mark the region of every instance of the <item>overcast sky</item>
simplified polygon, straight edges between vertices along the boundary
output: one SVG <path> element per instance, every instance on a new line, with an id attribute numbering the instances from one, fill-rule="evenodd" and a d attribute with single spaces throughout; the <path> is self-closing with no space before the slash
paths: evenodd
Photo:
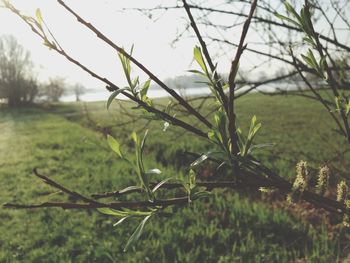
<path id="1" fill-rule="evenodd" d="M 150 8 L 160 4 L 172 6 L 180 1 L 171 0 L 66 0 L 67 4 L 84 18 L 93 24 L 117 44 L 129 50 L 134 43 L 134 56 L 156 74 L 162 78 L 185 74 L 187 70 L 192 69 L 196 66 L 192 65 L 193 47 L 198 44 L 197 39 L 189 37 L 189 33 L 173 46 L 171 44 L 177 34 L 183 30 L 187 20 L 186 12 L 182 9 L 165 12 L 156 12 L 152 19 L 137 11 L 127 10 L 122 12 L 123 8 Z M 55 36 L 66 51 L 75 58 L 97 72 L 113 81 L 120 86 L 126 84 L 116 52 L 101 41 L 94 34 L 79 23 L 62 7 L 54 0 L 10 0 L 13 4 L 25 14 L 35 16 L 36 9 L 40 8 L 44 19 Z M 44 81 L 51 76 L 64 76 L 69 84 L 80 83 L 91 89 L 98 89 L 104 85 L 90 76 L 58 54 L 44 46 L 41 39 L 36 36 L 23 21 L 6 9 L 0 8 L 0 34 L 13 34 L 23 46 L 31 52 L 32 58 L 36 66 L 35 70 L 40 80 Z M 228 72 L 230 63 L 235 50 L 216 48 L 211 47 L 211 54 L 215 57 L 220 57 L 218 68 L 220 72 Z M 241 63 L 240 68 L 251 68 L 259 63 L 257 56 L 245 51 Z M 238 42 L 241 26 L 225 31 L 226 36 L 231 41 Z M 219 15 L 213 18 L 216 23 L 229 25 L 233 23 L 232 16 Z M 247 42 L 251 45 L 263 33 L 253 29 L 248 32 Z M 279 67 L 278 63 L 267 64 L 261 69 L 272 75 Z M 206 4 L 212 4 L 221 9 L 225 2 L 224 0 L 205 0 Z M 241 7 L 235 4 L 229 7 L 236 11 L 241 11 Z M 320 31 L 326 30 L 321 26 Z"/>
<path id="2" fill-rule="evenodd" d="M 161 3 L 174 5 L 175 1 L 141 1 L 131 0 L 123 1 L 91 0 L 87 1 L 77 0 L 67 0 L 66 3 L 117 43 L 129 50 L 134 43 L 134 55 L 138 59 L 155 73 L 163 78 L 183 74 L 191 68 L 193 46 L 197 43 L 195 39 L 186 38 L 176 44 L 175 48 L 170 45 L 179 30 L 185 22 L 185 14 L 183 10 L 168 12 L 164 15 L 158 15 L 156 22 L 136 11 L 120 11 L 124 8 L 133 7 L 151 7 Z M 124 83 L 122 73 L 116 53 L 81 25 L 54 0 L 13 0 L 12 3 L 26 14 L 34 16 L 36 8 L 40 8 L 44 19 L 56 37 L 67 52 L 98 72 L 119 83 Z M 4 9 L 0 9 L 0 34 L 13 34 L 23 46 L 31 52 L 32 59 L 36 65 L 36 70 L 40 79 L 45 80 L 50 76 L 65 76 L 70 83 L 80 82 L 91 88 L 103 85 L 99 82 L 94 80 L 75 66 L 53 51 L 42 45 L 42 41 L 15 15 Z"/>

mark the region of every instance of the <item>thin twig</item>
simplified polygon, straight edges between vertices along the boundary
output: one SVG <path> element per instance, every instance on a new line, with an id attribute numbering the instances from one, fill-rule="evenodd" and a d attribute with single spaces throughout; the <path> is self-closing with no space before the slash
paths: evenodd
<path id="1" fill-rule="evenodd" d="M 214 72 L 214 78 L 216 82 L 215 88 L 219 94 L 226 112 L 228 112 L 228 105 L 227 98 L 223 90 L 223 88 L 221 84 L 220 79 L 216 71 L 215 65 L 213 63 L 206 44 L 203 39 L 200 33 L 195 21 L 193 17 L 189 6 L 186 1 L 187 0 L 182 0 L 183 2 L 184 7 L 188 16 L 190 20 L 191 27 L 192 27 L 202 48 L 203 52 L 204 55 L 212 73 Z"/>
<path id="2" fill-rule="evenodd" d="M 257 0 L 253 0 L 247 20 L 244 24 L 238 47 L 236 53 L 235 57 L 231 64 L 231 67 L 229 77 L 229 99 L 228 112 L 229 126 L 229 130 L 231 141 L 231 150 L 233 155 L 237 155 L 239 151 L 238 142 L 238 137 L 236 133 L 236 117 L 234 111 L 234 105 L 235 87 L 236 87 L 235 83 L 235 79 L 239 64 L 240 58 L 245 48 L 244 42 L 249 28 L 250 22 L 254 13 L 257 4 Z"/>
<path id="3" fill-rule="evenodd" d="M 159 199 L 152 202 L 150 201 L 122 201 L 106 203 L 102 203 L 94 201 L 64 187 L 58 183 L 42 175 L 37 175 L 50 185 L 72 196 L 87 201 L 87 203 L 53 202 L 46 202 L 39 204 L 16 204 L 10 203 L 4 204 L 4 207 L 18 209 L 29 209 L 55 207 L 65 209 L 85 209 L 108 208 L 116 209 L 129 208 L 140 208 L 155 207 L 159 206 L 163 207 L 175 205 L 185 205 L 189 203 L 188 196 L 178 197 L 166 199 Z M 271 187 L 279 189 L 282 194 L 285 194 L 290 192 L 292 188 L 292 184 L 275 174 L 266 167 L 252 163 L 254 167 L 259 169 L 264 176 L 247 173 L 244 181 L 228 182 L 199 182 L 197 186 L 205 187 L 210 191 L 216 188 L 226 188 L 242 190 L 243 188 L 252 187 L 256 188 L 261 187 Z M 304 191 L 301 198 L 313 204 L 317 207 L 323 208 L 334 213 L 344 213 L 346 210 L 344 204 L 336 201 L 316 194 L 309 191 Z M 121 191 L 98 194 L 93 195 L 98 198 L 116 196 L 120 195 Z M 174 183 L 165 183 L 162 187 L 166 189 L 172 189 L 182 187 L 182 184 Z M 123 191 L 126 195 L 135 191 L 129 190 L 131 191 Z"/>
<path id="4" fill-rule="evenodd" d="M 100 204 L 100 203 L 94 200 L 84 196 L 74 191 L 72 191 L 58 183 L 51 179 L 46 176 L 42 175 L 38 172 L 37 168 L 34 168 L 33 171 L 35 175 L 41 179 L 47 184 L 62 191 L 63 192 L 73 197 L 89 203 Z"/>

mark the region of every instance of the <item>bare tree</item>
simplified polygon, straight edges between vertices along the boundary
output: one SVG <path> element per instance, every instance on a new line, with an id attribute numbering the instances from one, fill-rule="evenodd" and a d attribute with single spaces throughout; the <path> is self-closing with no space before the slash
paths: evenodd
<path id="1" fill-rule="evenodd" d="M 60 77 L 54 77 L 56 78 L 51 78 L 49 79 L 49 83 L 44 86 L 42 95 L 47 98 L 46 99 L 46 100 L 52 102 L 58 102 L 62 95 L 64 94 L 65 90 L 65 82 L 64 78 Z"/>
<path id="2" fill-rule="evenodd" d="M 81 84 L 80 83 L 76 83 L 73 87 L 73 89 L 76 99 L 77 102 L 80 101 L 81 97 L 81 95 L 83 95 L 86 91 L 85 87 Z"/>
<path id="3" fill-rule="evenodd" d="M 15 107 L 28 102 L 33 102 L 38 90 L 36 79 L 32 75 L 31 68 L 33 64 L 30 59 L 30 53 L 21 46 L 13 36 L 3 36 L 0 40 L 0 98 L 7 100 L 9 107 Z"/>

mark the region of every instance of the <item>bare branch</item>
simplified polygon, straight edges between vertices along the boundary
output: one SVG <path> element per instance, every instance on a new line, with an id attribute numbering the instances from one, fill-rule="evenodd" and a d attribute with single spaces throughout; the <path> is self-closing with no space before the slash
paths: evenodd
<path id="1" fill-rule="evenodd" d="M 244 46 L 244 41 L 248 31 L 251 20 L 255 10 L 257 4 L 257 0 L 253 0 L 248 18 L 244 24 L 242 33 L 240 39 L 239 46 L 238 46 L 234 60 L 232 62 L 229 77 L 229 102 L 228 109 L 229 129 L 231 141 L 231 151 L 236 156 L 239 151 L 238 142 L 238 138 L 236 132 L 236 119 L 234 111 L 234 105 L 235 87 L 236 87 L 235 83 L 235 79 L 239 64 L 240 58 L 246 46 Z"/>
<path id="2" fill-rule="evenodd" d="M 190 10 L 190 8 L 186 1 L 187 0 L 183 0 L 183 4 L 188 16 L 189 17 L 191 26 L 195 32 L 196 35 L 198 40 L 199 41 L 203 51 L 203 53 L 208 63 L 211 70 L 211 72 L 215 72 L 214 74 L 214 78 L 216 82 L 215 88 L 219 94 L 226 112 L 228 112 L 228 105 L 227 98 L 223 90 L 223 88 L 221 84 L 220 79 L 216 71 L 215 67 L 213 63 L 206 44 L 203 39 L 201 35 L 194 19 Z"/>
<path id="3" fill-rule="evenodd" d="M 35 175 L 41 179 L 47 184 L 73 197 L 81 200 L 87 202 L 95 204 L 100 204 L 100 203 L 92 199 L 86 197 L 74 191 L 72 191 L 58 183 L 51 179 L 46 176 L 40 174 L 35 167 L 33 171 Z"/>
<path id="4" fill-rule="evenodd" d="M 210 122 L 206 119 L 190 105 L 174 90 L 170 88 L 149 70 L 142 64 L 123 49 L 117 45 L 90 23 L 85 20 L 64 3 L 62 0 L 57 0 L 59 4 L 63 6 L 68 12 L 75 16 L 78 21 L 89 29 L 96 34 L 96 36 L 106 43 L 118 52 L 122 54 L 129 59 L 137 66 L 143 71 L 154 81 L 162 88 L 165 90 L 181 104 L 185 108 L 192 114 L 208 127 L 211 128 L 212 126 Z"/>

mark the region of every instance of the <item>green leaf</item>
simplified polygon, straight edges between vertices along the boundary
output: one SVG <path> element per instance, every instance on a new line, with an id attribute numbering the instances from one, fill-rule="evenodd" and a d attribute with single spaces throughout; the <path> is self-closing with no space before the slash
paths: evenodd
<path id="1" fill-rule="evenodd" d="M 350 100 L 346 105 L 346 115 L 348 115 L 350 111 Z"/>
<path id="2" fill-rule="evenodd" d="M 208 155 L 204 154 L 202 155 L 189 165 L 191 166 L 189 167 L 194 167 L 205 161 L 208 157 Z"/>
<path id="3" fill-rule="evenodd" d="M 164 112 L 168 113 L 169 115 L 171 110 L 172 109 L 173 103 L 172 101 L 171 101 L 169 101 L 165 109 L 164 108 Z"/>
<path id="4" fill-rule="evenodd" d="M 301 9 L 300 14 L 300 21 L 302 25 L 302 28 L 307 35 L 311 34 L 311 26 L 309 24 L 309 20 L 310 18 L 308 16 L 308 11 L 307 13 L 306 8 L 305 6 Z"/>
<path id="5" fill-rule="evenodd" d="M 170 178 L 167 178 L 158 183 L 152 190 L 153 194 L 154 193 L 163 185 L 172 179 L 172 177 L 168 177 Z"/>
<path id="6" fill-rule="evenodd" d="M 153 169 L 151 169 L 145 172 L 148 174 L 159 174 L 157 175 L 161 174 L 161 171 L 159 169 L 155 168 Z"/>
<path id="7" fill-rule="evenodd" d="M 127 216 L 125 217 L 124 217 L 119 220 L 115 223 L 113 225 L 114 227 L 120 224 L 126 220 L 126 219 L 130 217 L 131 216 Z"/>
<path id="8" fill-rule="evenodd" d="M 194 73 L 199 75 L 206 76 L 206 74 L 200 71 L 196 70 L 188 70 L 188 72 Z"/>
<path id="9" fill-rule="evenodd" d="M 303 41 L 307 43 L 313 47 L 314 49 L 316 46 L 316 45 L 313 39 L 307 36 L 305 36 L 304 38 L 303 36 Z"/>
<path id="10" fill-rule="evenodd" d="M 154 212 L 157 210 L 155 209 L 151 209 L 151 211 L 143 211 L 133 210 L 125 208 L 123 210 L 131 216 L 142 217 L 150 215 Z"/>
<path id="11" fill-rule="evenodd" d="M 300 23 L 301 19 L 299 15 L 291 5 L 286 1 L 284 2 L 286 10 L 296 18 L 297 18 Z"/>
<path id="12" fill-rule="evenodd" d="M 43 18 L 42 17 L 41 11 L 38 7 L 36 10 L 36 15 L 37 21 L 41 29 L 42 29 Z"/>
<path id="13" fill-rule="evenodd" d="M 148 128 L 145 132 L 143 139 L 141 143 L 141 149 L 140 147 L 141 153 L 142 155 L 144 148 L 146 140 L 148 133 Z"/>
<path id="14" fill-rule="evenodd" d="M 155 210 L 149 211 L 142 211 L 132 210 L 124 208 L 123 210 L 117 210 L 109 208 L 97 208 L 97 210 L 101 213 L 117 217 L 123 217 L 130 216 L 141 217 L 151 215 L 154 211 Z"/>
<path id="15" fill-rule="evenodd" d="M 262 126 L 260 122 L 259 124 L 255 125 L 253 129 L 252 130 L 251 135 L 250 133 L 250 137 L 252 140 L 261 127 Z"/>
<path id="16" fill-rule="evenodd" d="M 256 115 L 254 115 L 251 120 L 251 125 L 254 126 L 255 126 L 257 119 Z"/>
<path id="17" fill-rule="evenodd" d="M 338 96 L 336 96 L 335 99 L 336 109 L 339 110 L 340 110 L 340 100 Z"/>
<path id="18" fill-rule="evenodd" d="M 196 46 L 195 47 L 193 53 L 194 51 L 194 58 L 198 64 L 202 69 L 206 75 L 208 75 L 208 71 L 203 57 L 202 54 L 200 47 Z"/>
<path id="19" fill-rule="evenodd" d="M 193 201 L 196 200 L 203 198 L 208 198 L 211 194 L 210 192 L 206 191 L 199 191 L 201 192 L 196 192 L 192 194 L 190 199 Z"/>
<path id="20" fill-rule="evenodd" d="M 122 153 L 120 149 L 120 145 L 119 142 L 110 135 L 107 135 L 107 141 L 111 149 L 116 153 L 122 158 L 123 158 L 123 157 Z"/>
<path id="21" fill-rule="evenodd" d="M 275 143 L 266 143 L 264 144 L 260 144 L 254 145 L 251 147 L 250 148 L 248 151 L 248 154 L 250 154 L 253 150 L 258 149 L 270 147 L 274 147 L 275 145 Z"/>
<path id="22" fill-rule="evenodd" d="M 317 67 L 318 65 L 317 61 L 311 49 L 308 49 L 308 57 L 310 57 L 310 58 Z"/>
<path id="23" fill-rule="evenodd" d="M 132 83 L 131 89 L 134 90 L 135 90 L 135 89 L 139 83 L 139 76 L 137 76 Z"/>
<path id="24" fill-rule="evenodd" d="M 303 54 L 301 55 L 304 60 L 309 66 L 317 71 L 318 71 L 318 64 L 311 49 L 309 49 L 307 55 L 303 55 Z"/>
<path id="25" fill-rule="evenodd" d="M 137 77 L 134 81 L 134 84 L 131 80 L 131 68 L 130 59 L 122 52 L 118 52 L 118 55 L 123 68 L 124 73 L 130 88 L 133 89 L 136 87 L 134 85 L 135 81 L 138 81 Z M 132 47 L 130 54 L 130 55 L 132 54 L 133 46 Z M 124 50 L 123 51 L 126 53 Z"/>
<path id="26" fill-rule="evenodd" d="M 113 100 L 121 93 L 126 90 L 128 90 L 128 88 L 123 88 L 119 89 L 113 92 L 108 99 L 107 104 L 107 110 L 108 110 Z"/>
<path id="27" fill-rule="evenodd" d="M 210 140 L 214 140 L 215 138 L 215 132 L 212 130 L 210 130 L 207 135 Z"/>
<path id="28" fill-rule="evenodd" d="M 136 145 L 138 142 L 138 137 L 135 131 L 134 130 L 131 134 L 131 137 L 135 143 Z"/>
<path id="29" fill-rule="evenodd" d="M 247 155 L 250 151 L 250 148 L 253 142 L 255 136 L 261 127 L 261 123 L 256 124 L 257 120 L 257 119 L 255 115 L 254 115 L 251 120 L 250 128 L 248 134 L 247 139 L 244 143 L 244 139 L 243 138 L 239 140 L 242 142 L 242 145 L 240 145 L 241 156 L 243 157 Z M 240 134 L 238 133 L 237 133 L 238 135 Z"/>
<path id="30" fill-rule="evenodd" d="M 128 213 L 120 210 L 117 210 L 109 208 L 97 208 L 97 210 L 101 213 L 108 215 L 110 215 L 120 217 L 124 217 L 128 215 Z"/>
<path id="31" fill-rule="evenodd" d="M 142 233 L 146 223 L 151 218 L 152 214 L 147 216 L 141 221 L 141 222 L 135 230 L 127 242 L 127 243 L 124 249 L 124 252 L 126 252 L 130 246 L 134 244 L 140 237 Z"/>
<path id="32" fill-rule="evenodd" d="M 143 152 L 148 132 L 148 130 L 146 130 L 143 140 L 140 142 L 138 137 L 136 133 L 134 132 L 132 133 L 132 137 L 135 143 L 136 159 L 137 174 L 139 178 L 141 185 L 145 190 L 148 194 L 149 200 L 153 200 L 153 195 L 150 189 L 149 184 L 149 174 L 144 170 L 143 157 Z"/>
<path id="33" fill-rule="evenodd" d="M 319 73 L 322 73 L 323 78 L 325 78 L 324 75 L 324 70 L 326 62 L 327 57 L 325 56 L 321 58 L 319 62 L 320 70 L 321 72 Z"/>
<path id="34" fill-rule="evenodd" d="M 224 86 L 223 84 L 223 88 L 222 86 L 223 90 L 225 90 L 229 88 L 229 84 L 227 82 Z"/>
<path id="35" fill-rule="evenodd" d="M 134 190 L 142 190 L 142 188 L 138 186 L 131 186 L 127 187 L 119 191 L 120 194 L 122 194 L 129 191 Z"/>
<path id="36" fill-rule="evenodd" d="M 293 20 L 288 17 L 285 16 L 278 13 L 273 14 L 278 18 L 282 20 L 285 20 L 295 25 L 299 28 L 301 25 L 297 22 Z"/>
<path id="37" fill-rule="evenodd" d="M 189 174 L 189 189 L 192 190 L 196 185 L 196 174 L 194 170 L 190 169 Z"/>
<path id="38" fill-rule="evenodd" d="M 143 100 L 144 101 L 147 96 L 147 93 L 150 86 L 151 80 L 152 79 L 150 79 L 146 81 L 143 86 L 141 90 L 140 89 L 140 94 L 141 100 Z"/>
<path id="39" fill-rule="evenodd" d="M 43 44 L 49 48 L 50 51 L 53 47 L 54 48 L 56 49 L 56 44 L 53 42 L 48 42 L 50 41 L 46 38 L 45 37 L 44 42 Z"/>

